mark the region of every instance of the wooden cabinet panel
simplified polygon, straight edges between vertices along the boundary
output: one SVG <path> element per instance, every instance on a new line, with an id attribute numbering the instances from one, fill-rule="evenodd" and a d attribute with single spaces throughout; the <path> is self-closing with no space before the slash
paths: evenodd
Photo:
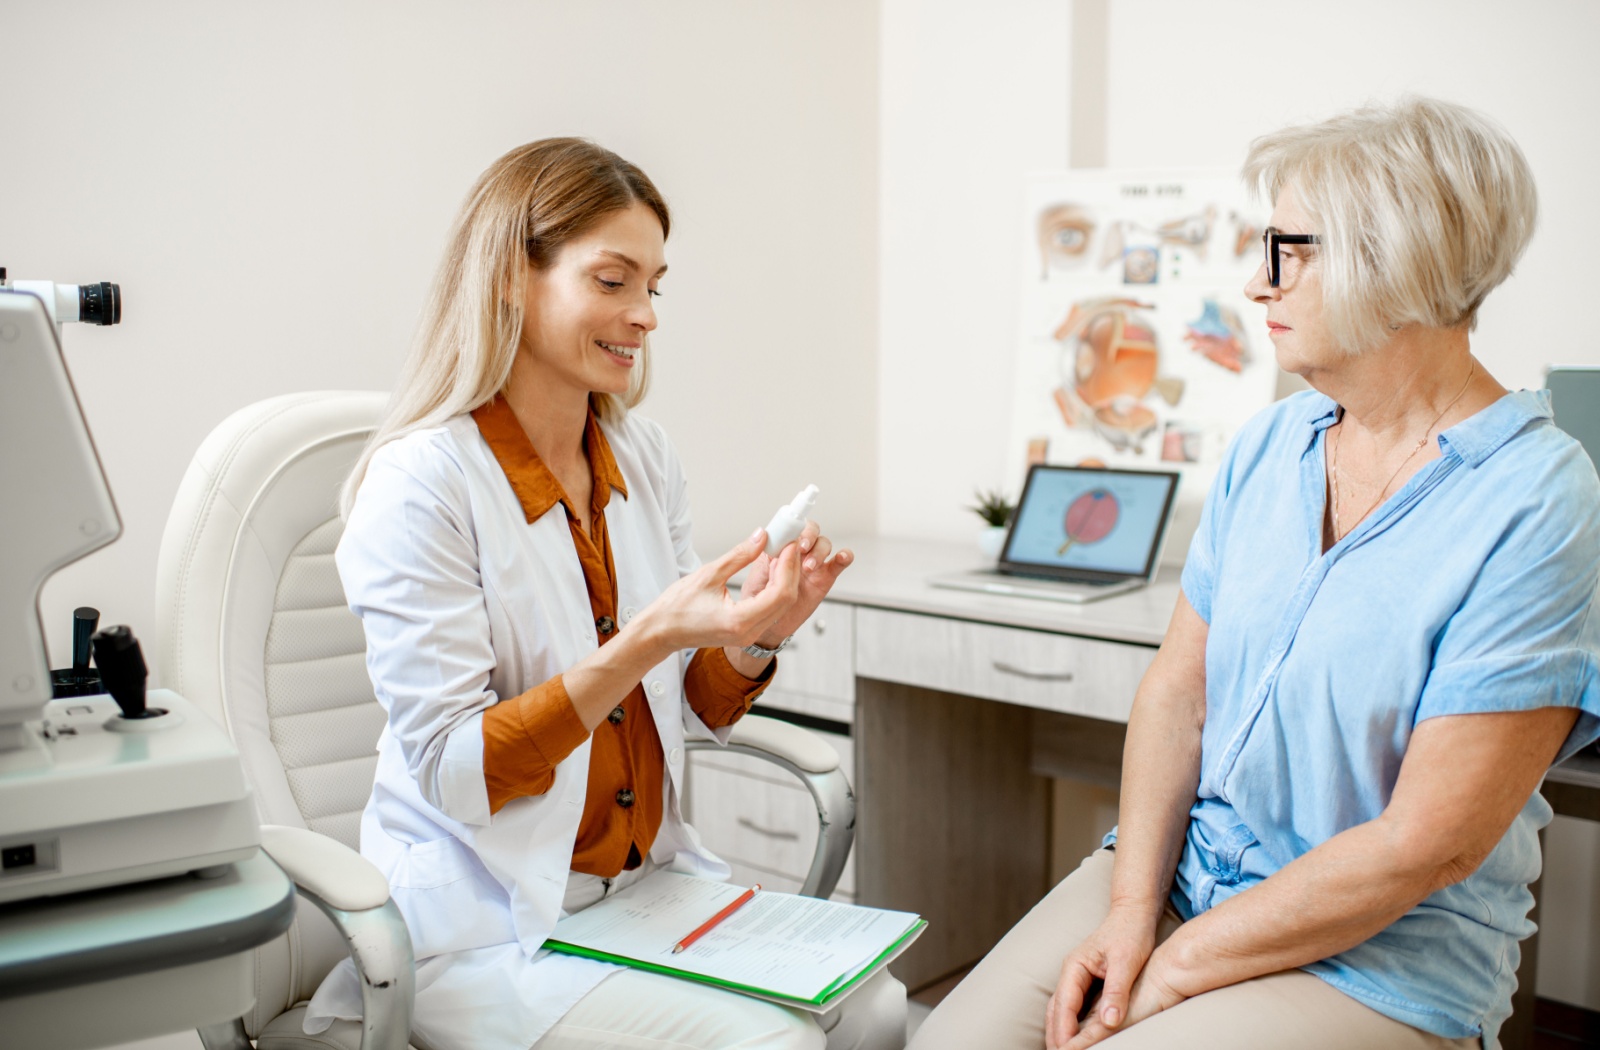
<path id="1" fill-rule="evenodd" d="M 1156 653 L 1152 647 L 862 607 L 856 611 L 856 672 L 859 676 L 1032 707 L 1125 723 L 1139 682 Z"/>

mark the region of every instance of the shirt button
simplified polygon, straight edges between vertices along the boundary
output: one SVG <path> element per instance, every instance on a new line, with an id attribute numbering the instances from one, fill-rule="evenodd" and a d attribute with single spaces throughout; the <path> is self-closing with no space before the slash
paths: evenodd
<path id="1" fill-rule="evenodd" d="M 596 622 L 596 626 L 600 634 L 604 636 L 609 635 L 615 630 L 615 623 L 611 616 L 601 616 Z"/>
<path id="2" fill-rule="evenodd" d="M 650 687 L 650 691 L 653 696 L 660 697 L 664 695 L 665 691 L 665 684 L 658 680 L 651 683 Z"/>
<path id="3" fill-rule="evenodd" d="M 619 705 L 612 710 L 607 717 L 609 722 L 613 724 L 620 724 L 627 715 L 623 707 Z"/>
<path id="4" fill-rule="evenodd" d="M 669 760 L 671 764 L 675 766 L 681 763 L 682 759 L 682 748 L 673 748 L 669 755 Z"/>
<path id="5" fill-rule="evenodd" d="M 630 606 L 625 608 L 622 610 L 621 619 L 624 624 L 630 621 L 636 614 L 636 610 Z"/>
<path id="6" fill-rule="evenodd" d="M 623 788 L 617 792 L 615 798 L 619 807 L 626 809 L 630 808 L 634 805 L 635 799 L 635 793 L 630 789 Z"/>

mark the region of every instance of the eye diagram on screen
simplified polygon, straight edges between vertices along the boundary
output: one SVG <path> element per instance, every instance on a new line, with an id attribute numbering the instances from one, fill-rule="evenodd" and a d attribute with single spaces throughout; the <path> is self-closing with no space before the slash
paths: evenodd
<path id="1" fill-rule="evenodd" d="M 1092 544 L 1103 540 L 1114 531 L 1120 519 L 1121 509 L 1116 496 L 1105 488 L 1095 488 L 1077 497 L 1068 507 L 1063 520 L 1065 540 L 1056 551 L 1058 556 L 1064 555 L 1074 544 Z"/>

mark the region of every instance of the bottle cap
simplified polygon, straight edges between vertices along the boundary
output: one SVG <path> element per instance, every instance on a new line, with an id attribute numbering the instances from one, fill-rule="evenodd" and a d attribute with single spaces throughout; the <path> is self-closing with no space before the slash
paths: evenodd
<path id="1" fill-rule="evenodd" d="M 814 505 L 819 492 L 818 487 L 814 484 L 808 486 L 798 494 L 791 503 L 789 509 L 796 517 L 804 519 Z"/>

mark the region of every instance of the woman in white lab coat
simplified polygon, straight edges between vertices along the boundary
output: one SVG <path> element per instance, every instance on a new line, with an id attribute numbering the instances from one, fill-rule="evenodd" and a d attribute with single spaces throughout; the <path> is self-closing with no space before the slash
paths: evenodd
<path id="1" fill-rule="evenodd" d="M 337 563 L 350 606 L 363 620 L 371 682 L 387 713 L 372 796 L 362 818 L 361 851 L 387 875 L 418 957 L 414 1041 L 433 1050 L 518 1050 L 600 1046 L 893 1048 L 904 1043 L 904 989 L 885 973 L 821 1019 L 744 996 L 540 949 L 560 914 L 584 907 L 660 866 L 719 879 L 729 873 L 681 818 L 685 736 L 726 740 L 731 726 L 772 674 L 772 654 L 821 601 L 852 557 L 810 527 L 774 560 L 763 555 L 764 532 L 703 567 L 693 551 L 684 472 L 660 426 L 628 411 L 644 396 L 670 213 L 641 170 L 586 140 L 532 142 L 501 157 L 476 182 L 455 225 L 421 328 L 386 417 L 349 482 Z M 306 1018 L 308 1033 L 359 1015 L 360 991 L 348 962 L 319 989 Z M 741 601 L 728 596 L 726 579 L 749 566 Z"/>

